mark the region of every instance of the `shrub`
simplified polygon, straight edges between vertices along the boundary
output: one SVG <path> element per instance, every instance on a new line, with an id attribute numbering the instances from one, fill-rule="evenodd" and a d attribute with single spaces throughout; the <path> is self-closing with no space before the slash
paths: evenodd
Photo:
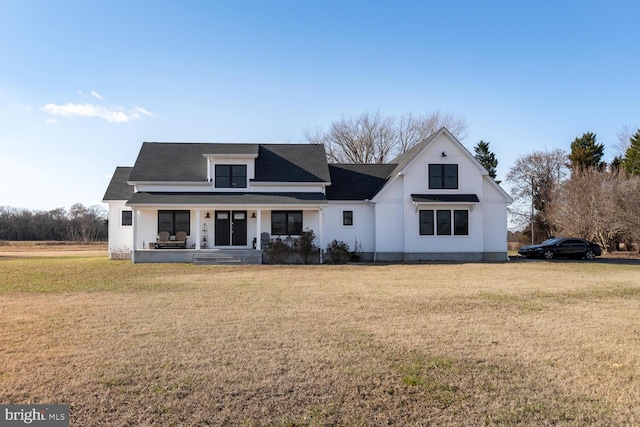
<path id="1" fill-rule="evenodd" d="M 350 261 L 353 262 L 357 262 L 361 260 L 363 253 L 362 247 L 361 243 L 357 241 L 357 237 L 355 240 L 354 249 L 350 254 Z"/>
<path id="2" fill-rule="evenodd" d="M 351 256 L 348 244 L 344 242 L 334 239 L 326 248 L 327 253 L 334 264 L 341 264 L 347 262 Z"/>
<path id="3" fill-rule="evenodd" d="M 308 229 L 302 232 L 301 236 L 297 242 L 297 250 L 304 264 L 309 264 L 313 262 L 315 258 L 319 251 L 319 247 L 315 243 L 316 237 L 313 231 Z"/>
<path id="4" fill-rule="evenodd" d="M 281 264 L 285 262 L 289 257 L 292 251 L 289 245 L 280 238 L 276 238 L 270 245 L 266 252 L 269 257 L 270 263 L 275 264 Z"/>

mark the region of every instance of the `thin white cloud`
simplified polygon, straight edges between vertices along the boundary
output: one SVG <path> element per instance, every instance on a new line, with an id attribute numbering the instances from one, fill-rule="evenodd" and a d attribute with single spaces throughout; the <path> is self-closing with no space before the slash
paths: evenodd
<path id="1" fill-rule="evenodd" d="M 133 110 L 137 112 L 142 115 L 149 116 L 153 116 L 153 113 L 152 113 L 145 109 L 144 108 L 135 106 Z"/>
<path id="2" fill-rule="evenodd" d="M 69 103 L 61 105 L 50 103 L 42 107 L 47 113 L 59 116 L 70 117 L 76 116 L 87 117 L 93 117 L 100 118 L 112 123 L 123 123 L 139 119 L 143 116 L 152 116 L 152 113 L 140 107 L 136 107 L 128 110 L 123 107 L 118 106 L 106 107 L 90 104 L 77 104 Z"/>
<path id="3" fill-rule="evenodd" d="M 46 123 L 51 124 L 58 122 L 54 119 L 48 118 L 47 120 L 46 118 Z"/>
<path id="4" fill-rule="evenodd" d="M 95 91 L 93 89 L 90 94 L 94 97 L 100 100 L 103 100 L 103 97 Z"/>

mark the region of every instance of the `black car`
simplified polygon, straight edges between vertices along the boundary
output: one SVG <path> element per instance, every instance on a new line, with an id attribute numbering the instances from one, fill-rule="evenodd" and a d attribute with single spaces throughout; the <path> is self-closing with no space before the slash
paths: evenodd
<path id="1" fill-rule="evenodd" d="M 591 260 L 602 253 L 600 246 L 596 244 L 583 239 L 575 238 L 551 238 L 540 244 L 521 247 L 518 251 L 519 254 L 528 258 L 539 258 L 552 259 L 556 257 L 575 258 L 584 258 Z"/>

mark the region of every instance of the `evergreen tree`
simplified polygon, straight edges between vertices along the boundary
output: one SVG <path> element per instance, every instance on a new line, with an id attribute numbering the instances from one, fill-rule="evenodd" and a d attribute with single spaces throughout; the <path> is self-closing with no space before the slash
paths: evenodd
<path id="1" fill-rule="evenodd" d="M 498 162 L 494 153 L 489 150 L 489 146 L 490 142 L 485 142 L 481 140 L 474 148 L 475 153 L 474 157 L 487 169 L 491 178 L 495 179 L 497 175 L 496 170 Z M 496 180 L 498 184 L 501 182 Z"/>
<path id="2" fill-rule="evenodd" d="M 578 170 L 580 171 L 593 168 L 601 170 L 606 166 L 602 160 L 604 153 L 604 145 L 596 143 L 596 134 L 589 132 L 583 134 L 580 138 L 576 138 L 571 145 L 571 152 L 568 156 L 573 170 Z"/>
<path id="3" fill-rule="evenodd" d="M 626 172 L 631 175 L 640 175 L 640 128 L 634 135 L 630 137 L 630 145 L 626 151 L 624 159 L 622 160 L 622 164 Z"/>

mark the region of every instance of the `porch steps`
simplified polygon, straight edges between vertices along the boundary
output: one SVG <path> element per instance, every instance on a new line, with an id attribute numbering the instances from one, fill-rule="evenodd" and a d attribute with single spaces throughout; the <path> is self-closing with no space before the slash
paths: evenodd
<path id="1" fill-rule="evenodd" d="M 254 264 L 262 264 L 262 253 L 260 250 L 244 249 L 210 249 L 212 250 L 201 251 L 195 254 L 193 263 L 197 265 L 231 265 Z"/>

